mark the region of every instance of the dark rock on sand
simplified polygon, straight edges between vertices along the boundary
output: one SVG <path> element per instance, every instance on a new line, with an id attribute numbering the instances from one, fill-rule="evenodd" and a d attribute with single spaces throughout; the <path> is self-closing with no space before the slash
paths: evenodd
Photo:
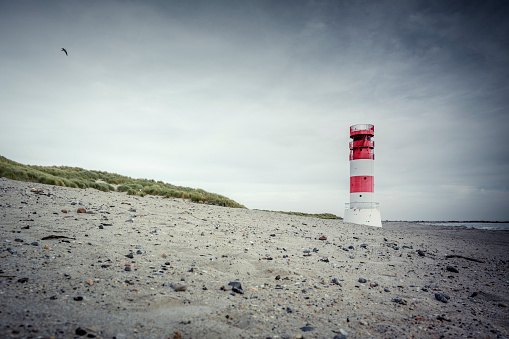
<path id="1" fill-rule="evenodd" d="M 459 270 L 455 267 L 450 265 L 446 265 L 448 266 L 446 267 L 447 271 L 455 273 L 459 273 Z"/>
<path id="2" fill-rule="evenodd" d="M 447 294 L 443 293 L 435 293 L 435 299 L 444 303 L 447 303 L 450 298 Z"/>

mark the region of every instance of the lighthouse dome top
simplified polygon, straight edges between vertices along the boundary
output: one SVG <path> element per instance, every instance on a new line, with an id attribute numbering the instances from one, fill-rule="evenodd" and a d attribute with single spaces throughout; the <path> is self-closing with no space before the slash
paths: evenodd
<path id="1" fill-rule="evenodd" d="M 370 124 L 355 124 L 357 125 L 352 125 L 350 128 L 350 135 L 351 137 L 355 135 L 368 135 L 373 136 L 374 134 L 374 125 Z"/>

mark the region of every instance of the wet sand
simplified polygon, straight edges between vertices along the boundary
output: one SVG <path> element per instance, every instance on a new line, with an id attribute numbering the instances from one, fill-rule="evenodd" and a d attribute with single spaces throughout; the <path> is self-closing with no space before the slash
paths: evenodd
<path id="1" fill-rule="evenodd" d="M 442 337 L 509 338 L 509 232 L 429 226 L 403 222 L 384 222 L 382 229 L 344 223 L 339 220 L 325 220 L 252 210 L 227 208 L 149 196 L 136 197 L 117 192 L 106 193 L 90 189 L 75 189 L 21 182 L 0 178 L 0 338 L 68 338 L 72 337 L 125 338 L 435 338 Z M 77 213 L 78 208 L 84 208 L 87 213 Z"/>

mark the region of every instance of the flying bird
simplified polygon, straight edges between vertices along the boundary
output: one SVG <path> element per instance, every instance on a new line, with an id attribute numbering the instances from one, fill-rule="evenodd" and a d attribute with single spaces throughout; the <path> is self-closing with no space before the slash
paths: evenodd
<path id="1" fill-rule="evenodd" d="M 62 48 L 61 51 L 65 52 L 66 56 L 68 56 L 68 54 L 65 48 Z"/>

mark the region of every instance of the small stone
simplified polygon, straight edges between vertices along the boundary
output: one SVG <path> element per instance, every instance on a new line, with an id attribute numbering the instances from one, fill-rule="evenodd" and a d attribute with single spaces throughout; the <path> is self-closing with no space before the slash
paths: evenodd
<path id="1" fill-rule="evenodd" d="M 333 278 L 331 282 L 336 285 L 342 286 L 340 282 L 337 278 Z"/>
<path id="2" fill-rule="evenodd" d="M 447 265 L 446 269 L 448 270 L 446 271 L 457 273 L 459 273 L 459 271 L 456 267 L 449 265 Z"/>
<path id="3" fill-rule="evenodd" d="M 77 213 L 86 213 L 87 212 L 85 208 L 81 207 L 80 206 L 77 210 Z"/>
<path id="4" fill-rule="evenodd" d="M 39 243 L 37 242 L 32 242 L 31 245 L 34 246 L 39 246 Z"/>
<path id="5" fill-rule="evenodd" d="M 244 292 L 243 290 L 240 282 L 230 282 L 228 285 L 232 287 L 232 291 L 240 294 L 244 294 Z"/>
<path id="6" fill-rule="evenodd" d="M 508 307 L 507 304 L 506 304 L 502 302 L 501 301 L 498 305 L 499 307 L 503 307 L 504 308 Z"/>
<path id="7" fill-rule="evenodd" d="M 391 301 L 402 305 L 407 305 L 407 300 L 404 299 L 399 297 L 396 297 L 391 300 Z"/>
<path id="8" fill-rule="evenodd" d="M 69 212 L 65 209 L 62 209 L 61 212 L 65 214 Z"/>
<path id="9" fill-rule="evenodd" d="M 311 326 L 303 326 L 305 327 L 301 327 L 300 330 L 304 332 L 313 331 L 315 330 L 315 328 Z"/>
<path id="10" fill-rule="evenodd" d="M 75 330 L 75 334 L 81 336 L 83 336 L 87 334 L 87 331 L 79 327 Z"/>
<path id="11" fill-rule="evenodd" d="M 425 252 L 420 250 L 417 250 L 418 255 L 421 256 L 425 256 Z"/>
<path id="12" fill-rule="evenodd" d="M 50 250 L 52 249 L 46 244 L 44 247 L 45 249 Z"/>
<path id="13" fill-rule="evenodd" d="M 374 282 L 372 282 L 371 284 L 370 282 L 370 287 L 372 287 L 373 288 L 378 286 L 378 283 Z"/>
<path id="14" fill-rule="evenodd" d="M 131 266 L 125 266 L 124 270 L 127 271 L 131 271 Z"/>
<path id="15" fill-rule="evenodd" d="M 17 280 L 19 281 L 17 282 L 21 283 L 25 283 L 30 279 L 28 278 L 22 278 Z"/>
<path id="16" fill-rule="evenodd" d="M 444 303 L 447 303 L 450 298 L 447 294 L 443 293 L 435 293 L 435 299 Z"/>
<path id="17" fill-rule="evenodd" d="M 24 240 L 19 238 L 17 238 L 13 240 L 16 242 L 24 242 Z"/>
<path id="18" fill-rule="evenodd" d="M 17 250 L 10 247 L 9 246 L 6 250 L 10 253 L 12 254 L 16 254 L 17 252 Z"/>
<path id="19" fill-rule="evenodd" d="M 367 248 L 367 244 L 364 243 L 359 246 L 362 248 Z"/>
<path id="20" fill-rule="evenodd" d="M 89 285 L 93 285 L 95 283 L 90 279 L 89 279 L 85 282 Z"/>
<path id="21" fill-rule="evenodd" d="M 187 286 L 175 283 L 170 283 L 170 287 L 174 289 L 174 291 L 181 292 L 186 291 L 187 287 Z"/>
<path id="22" fill-rule="evenodd" d="M 77 296 L 73 298 L 75 301 L 83 301 L 84 297 L 83 299 L 83 296 Z"/>
<path id="23" fill-rule="evenodd" d="M 323 235 L 319 237 L 319 240 L 323 240 L 321 241 L 327 240 L 327 237 Z"/>
<path id="24" fill-rule="evenodd" d="M 358 282 L 362 283 L 366 283 L 367 281 L 367 280 L 363 278 L 359 278 L 358 281 Z"/>
<path id="25" fill-rule="evenodd" d="M 134 257 L 133 253 L 130 253 L 124 256 L 128 257 L 127 258 L 133 259 Z"/>
<path id="26" fill-rule="evenodd" d="M 162 258 L 167 258 L 167 254 L 165 253 L 163 253 L 162 256 Z"/>

